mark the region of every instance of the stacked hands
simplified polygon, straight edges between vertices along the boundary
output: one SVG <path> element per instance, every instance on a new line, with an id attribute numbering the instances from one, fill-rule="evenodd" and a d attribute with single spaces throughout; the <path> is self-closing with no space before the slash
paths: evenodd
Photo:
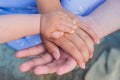
<path id="1" fill-rule="evenodd" d="M 81 69 L 85 69 L 85 65 L 90 58 L 92 58 L 94 50 L 94 44 L 99 43 L 99 39 L 95 32 L 94 32 L 90 26 L 91 26 L 91 23 L 89 23 L 82 17 L 73 15 L 73 14 L 67 11 L 54 11 L 43 14 L 41 17 L 41 19 L 40 24 L 41 22 L 40 28 L 40 32 L 43 43 L 41 43 L 38 45 L 22 50 L 17 52 L 16 55 L 18 58 L 22 58 L 30 56 L 35 56 L 37 57 L 33 59 L 25 62 L 26 63 L 21 64 L 19 68 L 21 70 L 19 71 L 25 72 L 31 70 L 33 70 L 36 75 L 44 74 L 55 73 L 55 72 L 59 75 L 61 75 L 69 72 L 73 70 L 77 65 L 77 64 L 79 65 Z"/>

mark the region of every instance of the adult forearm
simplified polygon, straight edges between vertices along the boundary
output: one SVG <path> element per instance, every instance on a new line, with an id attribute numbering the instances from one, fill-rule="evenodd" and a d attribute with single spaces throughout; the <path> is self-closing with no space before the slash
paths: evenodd
<path id="1" fill-rule="evenodd" d="M 92 23 L 90 24 L 94 24 L 90 26 L 93 28 L 93 29 L 97 34 L 100 38 L 102 38 L 111 33 L 115 31 L 120 29 L 120 9 L 119 11 L 120 7 L 119 3 L 120 5 L 120 0 L 106 0 L 106 2 L 98 8 L 92 13 L 88 16 L 87 15 L 86 20 L 89 20 L 87 21 Z"/>
<path id="2" fill-rule="evenodd" d="M 0 16 L 0 43 L 8 41 L 19 38 L 25 36 L 39 33 L 39 29 L 40 31 L 39 27 L 40 23 L 39 25 L 40 21 L 40 15 L 36 14 L 32 14 L 28 15 L 30 14 L 26 15 L 28 14 L 24 15 L 20 14 L 18 16 L 18 14 L 16 15 L 6 15 Z"/>

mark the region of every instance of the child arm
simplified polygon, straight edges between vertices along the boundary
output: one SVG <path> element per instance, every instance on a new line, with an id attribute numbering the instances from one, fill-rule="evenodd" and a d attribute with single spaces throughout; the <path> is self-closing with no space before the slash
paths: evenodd
<path id="1" fill-rule="evenodd" d="M 0 16 L 0 43 L 6 42 L 12 40 L 22 37 L 34 34 L 36 34 L 40 32 L 40 26 L 39 28 L 40 23 L 40 19 L 41 15 L 35 14 L 19 14 L 15 15 L 4 15 Z"/>
<path id="2" fill-rule="evenodd" d="M 62 9 L 62 7 L 60 3 L 60 0 L 51 0 L 53 1 L 49 0 L 37 0 L 37 4 L 39 12 L 42 13 L 43 13 L 56 10 Z"/>
<path id="3" fill-rule="evenodd" d="M 40 27 L 40 23 L 41 15 L 35 14 L 19 14 L 15 15 L 15 14 L 13 15 L 4 15 L 0 16 L 0 24 L 1 22 L 0 27 L 0 43 L 6 42 L 12 40 L 26 36 L 40 33 L 40 31 L 44 31 L 43 32 L 47 30 L 52 31 L 52 30 L 51 29 L 52 29 L 56 29 L 53 27 L 50 29 L 47 29 L 49 27 L 45 27 L 44 30 L 39 30 L 41 29 Z M 46 20 L 49 20 L 56 21 L 51 18 L 53 18 L 52 15 L 50 19 L 49 17 L 44 21 L 44 24 L 42 25 L 47 25 L 46 21 L 47 23 L 48 21 Z M 48 17 L 46 16 L 47 14 L 43 15 L 44 18 Z M 50 13 L 48 13 L 49 16 L 50 16 Z M 57 16 L 56 18 L 58 18 Z M 71 27 L 73 27 L 72 25 Z"/>

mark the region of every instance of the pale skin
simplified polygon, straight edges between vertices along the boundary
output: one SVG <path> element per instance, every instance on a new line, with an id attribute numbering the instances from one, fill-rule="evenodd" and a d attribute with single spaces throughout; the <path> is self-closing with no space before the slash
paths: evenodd
<path id="1" fill-rule="evenodd" d="M 27 72 L 25 71 L 33 70 L 36 75 L 45 74 L 55 73 L 55 72 L 59 75 L 61 75 L 67 73 L 71 71 L 75 68 L 77 64 L 75 60 L 67 53 L 61 49 L 60 50 L 61 56 L 59 60 L 54 59 L 53 56 L 52 56 L 47 52 L 46 51 L 46 50 L 43 44 L 41 42 L 41 44 L 31 47 L 27 49 L 22 50 L 16 53 L 16 57 L 19 58 L 24 58 L 30 56 L 36 56 L 38 57 L 36 58 L 25 62 L 19 66 L 19 70 L 22 72 Z M 39 54 L 42 54 L 42 56 L 42 57 L 37 56 L 37 55 L 41 55 Z M 45 54 L 44 54 L 41 53 L 46 52 Z"/>
<path id="2" fill-rule="evenodd" d="M 18 15 L 4 15 L 0 16 L 0 23 L 1 21 L 0 28 L 0 43 L 2 43 L 12 40 L 23 37 L 23 35 L 27 36 L 29 35 L 36 34 L 40 32 L 39 30 L 40 28 L 39 26 L 40 24 L 39 25 L 40 19 L 41 16 L 40 15 L 32 14 L 18 14 L 20 15 L 16 14 Z M 35 26 L 35 28 L 32 27 Z"/>
<path id="3" fill-rule="evenodd" d="M 36 33 L 34 32 L 37 29 L 41 30 L 39 29 L 41 28 L 38 28 L 39 23 L 40 25 L 40 20 L 38 20 L 38 17 L 41 17 L 41 15 L 2 15 L 4 16 L 0 16 L 1 18 L 0 17 L 1 25 L 1 30 L 0 28 L 1 37 L 0 35 L 1 42 L 4 42 L 15 39 L 25 36 L 32 34 Z M 55 19 L 52 18 L 54 17 L 50 18 L 45 19 L 45 20 L 49 20 L 54 22 L 57 18 L 57 16 L 56 18 L 54 14 Z M 89 58 L 89 56 L 85 56 L 88 54 L 83 55 L 86 57 L 86 62 Z M 51 31 L 53 31 L 46 27 L 46 29 L 44 29 L 42 34 L 44 34 L 44 31 L 47 29 Z M 81 30 L 82 34 L 84 33 L 84 35 L 86 35 L 89 39 L 89 36 Z M 45 24 L 44 23 L 48 22 L 46 21 L 44 21 L 43 25 L 44 24 L 45 26 L 47 25 L 49 24 Z M 35 29 L 31 29 L 33 28 L 31 27 L 34 26 L 34 28 L 37 28 Z M 86 28 L 86 32 L 88 30 L 90 30 Z M 95 35 L 91 32 L 90 34 L 91 34 Z M 83 69 L 84 67 L 85 63 L 84 65 L 83 63 Z M 26 27 L 21 27 L 21 26 L 25 26 Z M 84 27 L 81 29 L 85 29 Z M 28 30 L 25 28 L 29 28 Z M 23 31 L 27 31 L 26 33 Z M 83 37 L 84 40 L 84 36 L 80 36 Z M 93 43 L 92 41 L 91 39 L 91 43 Z M 70 40 L 69 43 L 70 44 L 71 44 Z M 15 27 L 17 26 L 20 28 Z M 54 25 L 53 28 L 51 29 L 54 29 Z M 31 31 L 31 30 L 35 30 L 34 31 Z M 94 47 L 89 46 L 92 48 Z M 64 18 L 67 19 L 67 17 Z M 65 22 L 64 19 L 63 22 Z M 69 22 L 71 23 L 73 21 Z M 66 25 L 70 25 L 68 24 L 66 24 Z M 71 26 L 71 27 L 75 28 L 72 26 Z M 80 54 L 79 54 L 80 56 L 82 55 Z M 80 40 L 79 37 L 78 39 Z M 77 57 L 76 54 L 75 56 Z M 46 32 L 48 32 L 47 30 Z M 60 37 L 59 39 L 61 39 Z M 32 20 L 34 21 L 31 21 Z M 15 23 L 17 24 L 14 24 Z M 21 25 L 18 25 L 19 24 Z M 71 25 L 73 24 L 70 24 Z M 79 24 L 78 25 L 79 27 Z M 90 40 L 89 41 L 90 43 Z M 82 65 L 81 66 L 82 68 Z"/>
<path id="4" fill-rule="evenodd" d="M 63 39 L 55 36 L 55 37 L 54 36 L 54 34 L 51 35 L 53 36 L 49 35 L 54 32 L 55 34 L 56 35 L 55 31 L 56 32 L 59 34 L 57 31 L 57 30 L 63 32 L 61 31 L 66 32 L 67 35 L 65 36 L 69 37 L 67 33 L 72 33 L 70 32 L 74 33 L 72 31 L 77 28 L 73 22 L 72 19 L 68 18 L 69 17 L 65 14 L 59 11 L 59 12 L 53 11 L 55 12 L 51 12 L 44 14 L 43 14 L 39 16 L 37 14 L 35 15 L 21 15 L 23 14 L 15 15 L 6 15 L 0 16 L 1 26 L 0 32 L 1 36 L 0 35 L 1 42 L 6 42 L 6 41 L 15 39 L 21 37 L 23 37 L 23 33 L 25 37 L 26 36 L 29 35 L 30 32 L 31 34 L 30 30 L 36 30 L 34 29 L 28 29 L 28 30 L 25 28 L 31 28 L 32 26 L 37 27 L 38 30 L 38 24 L 40 25 L 41 25 L 39 29 L 40 30 L 39 33 L 40 33 L 46 37 L 52 40 L 51 37 L 53 38 L 57 38 L 61 39 Z M 72 56 L 76 58 L 77 57 L 78 57 L 77 59 L 79 62 L 80 67 L 84 69 L 85 67 L 85 63 L 83 63 L 89 60 L 87 59 L 91 58 L 88 56 L 92 54 L 87 54 L 89 52 L 83 52 L 86 53 L 86 54 L 80 54 L 79 50 L 78 51 L 75 47 L 76 51 L 77 52 L 73 52 L 75 53 L 79 53 L 79 57 L 75 54 L 75 55 L 70 52 Z M 80 35 L 81 33 L 85 35 L 86 35 L 89 40 L 90 44 L 93 44 L 92 40 L 90 40 L 90 37 L 86 33 L 81 30 Z M 80 27 L 79 30 L 82 29 L 88 31 L 89 29 L 84 27 Z M 94 36 L 95 36 L 93 32 L 92 31 L 88 32 L 93 35 Z M 74 47 L 76 46 L 69 41 L 69 44 L 73 45 Z M 77 38 L 83 42 L 83 39 L 82 41 L 79 37 Z M 76 25 L 80 26 L 81 25 L 77 23 Z M 79 35 L 83 38 L 84 39 L 84 36 Z M 93 46 L 88 46 L 91 48 L 93 48 Z M 36 17 L 40 17 L 40 21 L 38 18 Z M 27 26 L 25 27 L 20 27 L 22 26 Z M 26 33 L 25 33 L 22 31 L 26 31 Z M 57 41 L 59 40 L 55 39 L 53 39 Z M 64 39 L 68 40 L 67 38 Z M 39 21 L 40 22 L 38 23 L 37 22 Z M 81 43 L 77 44 L 80 45 L 80 44 Z M 81 50 L 82 50 L 84 49 L 79 49 Z M 83 55 L 84 59 L 82 57 Z M 60 35 L 61 36 L 64 34 Z M 88 41 L 87 39 L 86 42 Z M 67 49 L 66 46 L 65 48 Z M 37 18 L 37 19 L 34 19 L 36 18 Z M 32 21 L 33 19 L 34 21 Z M 36 20 L 39 20 L 38 21 L 37 21 Z M 32 34 L 34 34 L 33 32 Z M 86 46 L 85 44 L 84 46 Z M 92 53 L 92 51 L 90 52 Z M 15 23 L 17 24 L 14 24 Z M 21 25 L 18 25 L 19 24 Z M 62 26 L 63 25 L 65 26 Z M 18 27 L 20 28 L 17 28 Z M 64 46 L 63 47 L 64 49 Z"/>
<path id="5" fill-rule="evenodd" d="M 42 14 L 40 24 L 40 34 L 41 34 L 47 37 L 52 38 L 56 38 L 56 39 L 61 37 L 65 34 L 63 33 L 74 33 L 74 30 L 77 29 L 76 22 L 76 21 L 71 19 L 70 17 L 69 19 L 69 16 L 61 11 L 52 11 L 54 12 L 50 12 Z"/>
<path id="6" fill-rule="evenodd" d="M 101 38 L 119 29 L 120 28 L 119 23 L 120 23 L 119 20 L 120 19 L 119 14 L 120 13 L 119 10 L 120 6 L 118 6 L 119 2 L 118 0 L 113 0 L 115 1 L 110 0 L 108 1 L 103 5 L 100 7 L 93 13 L 89 16 L 85 18 L 86 20 L 90 22 L 92 21 L 94 24 L 91 25 L 94 25 L 90 27 L 93 28 L 95 32 L 96 32 L 99 37 L 100 38 Z M 24 36 L 38 33 L 40 32 L 37 32 L 39 28 L 39 25 L 38 28 L 35 29 L 35 28 L 33 29 L 37 30 L 35 31 L 34 32 L 32 27 L 32 31 L 30 31 L 27 35 L 26 32 L 21 33 L 24 35 Z M 101 20 L 101 17 L 98 17 L 98 15 L 103 16 L 105 15 L 105 18 L 104 16 Z M 114 14 L 112 10 L 111 12 L 111 7 L 113 9 L 115 13 Z M 19 37 L 21 37 L 21 35 L 16 37 L 15 38 L 15 39 Z M 106 30 L 106 26 L 109 26 L 108 30 L 107 28 Z M 8 40 L 12 40 L 13 38 L 11 39 L 5 39 Z M 35 19 L 33 19 L 34 22 L 34 20 L 38 21 Z M 95 25 L 100 25 L 100 27 L 98 26 Z M 38 50 L 36 47 L 35 50 Z M 36 24 L 35 25 L 32 24 L 34 27 Z M 54 65 L 51 67 L 55 67 Z M 69 66 L 70 69 L 70 66 L 68 65 L 65 66 Z M 41 46 L 39 49 L 42 48 Z M 26 52 L 27 54 L 28 49 Z M 40 15 L 36 16 L 38 17 Z M 70 61 L 71 60 L 67 61 L 70 62 Z M 34 66 L 36 65 L 34 64 L 33 64 Z M 112 20 L 111 18 L 112 15 Z M 29 27 L 28 30 L 29 32 Z M 50 65 L 45 65 L 48 66 Z M 50 69 L 52 68 L 47 68 Z M 108 14 L 106 15 L 104 14 Z M 38 19 L 40 18 L 38 18 L 36 18 Z M 26 63 L 25 65 L 27 65 Z M 75 63 L 74 65 L 76 65 Z"/>
<path id="7" fill-rule="evenodd" d="M 120 7 L 119 5 L 120 1 L 118 0 L 107 0 L 106 3 L 105 3 L 102 5 L 90 15 L 85 18 L 85 19 L 87 22 L 91 22 L 92 23 L 90 27 L 96 32 L 97 36 L 99 36 L 99 38 L 102 38 L 111 33 L 115 31 L 120 29 L 120 13 L 119 9 Z M 41 61 L 42 64 L 48 63 L 44 66 L 40 64 L 36 66 L 35 62 L 38 61 L 40 61 L 36 59 L 34 63 L 31 59 L 29 62 L 30 63 L 26 62 L 22 64 L 25 64 L 20 66 L 20 70 L 26 71 L 31 70 L 32 70 L 32 67 L 34 67 L 34 72 L 37 74 L 45 74 L 52 73 L 53 71 L 58 73 L 59 74 L 63 74 L 68 72 L 74 69 L 77 64 L 76 63 L 74 59 L 71 60 L 71 57 L 69 56 L 65 59 L 69 59 L 63 63 L 61 61 L 61 66 L 59 66 L 53 65 L 60 62 L 55 62 L 55 61 L 54 59 L 51 63 L 52 56 L 51 56 L 49 61 L 43 62 L 45 61 Z M 39 54 L 39 52 L 44 52 L 43 46 L 39 45 L 39 47 L 37 46 L 31 47 L 33 48 L 26 49 L 21 51 L 16 54 L 18 58 L 19 57 L 23 57 Z M 36 54 L 27 54 L 33 51 L 34 50 Z M 46 60 L 48 57 L 44 55 L 41 57 L 44 57 Z M 62 68 L 60 67 L 64 67 L 64 70 L 58 71 Z M 43 68 L 43 71 L 44 72 L 39 72 L 39 70 L 42 70 Z M 56 68 L 56 71 L 53 70 L 53 68 Z M 44 71 L 46 68 L 47 70 L 48 71 Z M 28 67 L 27 68 L 23 67 L 26 66 Z M 31 65 L 29 65 L 31 63 L 33 64 Z M 65 54 L 66 53 L 62 54 L 65 55 Z M 40 58 L 39 58 L 37 59 L 42 59 Z M 38 72 L 36 70 L 37 68 Z M 108 27 L 107 29 L 105 28 Z M 102 16 L 102 20 L 101 18 Z M 60 40 L 59 42 L 61 42 Z M 70 47 L 69 45 L 68 47 Z M 60 61 L 59 59 L 58 61 Z M 30 66 L 28 66 L 26 65 L 28 65 Z"/>
<path id="8" fill-rule="evenodd" d="M 71 19 L 67 16 L 68 15 L 59 11 L 53 11 L 55 12 L 50 12 L 45 14 L 39 15 L 37 14 L 36 16 L 35 14 L 31 15 L 26 15 L 28 14 L 24 15 L 21 14 L 17 15 L 6 15 L 0 16 L 0 23 L 1 21 L 0 28 L 0 41 L 1 43 L 4 42 L 18 38 L 23 37 L 23 35 L 35 34 L 36 33 L 35 31 L 39 32 L 41 34 L 50 38 L 58 38 L 64 35 L 64 33 L 74 33 L 74 30 L 78 27 L 74 24 L 77 24 Z M 32 30 L 34 31 L 31 31 L 33 26 L 37 27 Z M 39 29 L 38 25 L 41 25 Z M 39 31 L 35 30 L 38 29 Z M 26 32 L 26 33 L 23 32 L 27 31 Z M 39 19 L 40 17 L 40 21 Z"/>
<path id="9" fill-rule="evenodd" d="M 69 35 L 67 33 L 72 33 L 70 32 L 74 33 L 72 31 L 77 28 L 74 23 L 73 20 L 72 20 L 65 14 L 59 11 L 53 11 L 55 12 L 50 12 L 45 14 L 39 15 L 41 16 L 35 15 L 37 16 L 33 15 L 5 15 L 1 16 L 1 35 L 0 37 L 2 42 L 4 42 L 8 40 L 8 39 L 11 40 L 21 37 L 23 37 L 22 34 L 23 36 L 23 31 L 29 31 L 24 34 L 28 36 L 30 29 L 27 30 L 28 26 L 30 26 L 29 28 L 31 28 L 31 26 L 39 26 L 38 25 L 39 24 L 41 25 L 39 29 L 41 34 L 48 38 L 57 38 L 62 39 L 57 36 L 54 37 L 54 34 L 56 35 L 55 31 L 59 34 L 57 31 L 57 30 L 63 32 L 61 31 L 66 32 L 67 35 Z M 75 55 L 70 52 L 72 56 L 76 58 L 77 57 L 78 57 L 77 59 L 79 62 L 80 67 L 84 69 L 85 68 L 85 64 L 84 61 L 86 62 L 90 58 L 89 55 L 93 54 L 91 50 L 91 54 L 88 54 L 88 52 L 83 52 L 87 54 L 80 54 L 79 50 L 75 50 L 77 51 L 73 53 L 78 53 L 79 53 L 79 57 L 75 54 Z M 93 44 L 92 40 L 90 40 L 90 37 L 86 33 L 81 30 L 80 34 L 86 35 L 89 40 L 90 44 Z M 40 21 L 37 19 L 39 22 L 39 23 L 35 23 L 36 19 L 35 21 L 34 16 L 35 18 L 38 17 L 43 17 L 39 19 L 41 20 Z M 86 31 L 87 31 L 90 29 L 86 27 L 80 27 L 79 30 L 82 29 Z M 93 31 L 91 31 L 87 32 L 94 37 L 96 37 L 96 35 L 94 35 Z M 73 45 L 74 47 L 76 46 L 69 41 L 69 44 Z M 48 34 L 55 32 L 52 36 Z M 93 49 L 93 46 L 89 46 L 89 48 Z M 84 58 L 83 62 L 82 60 L 81 62 L 82 58 L 82 55 Z M 77 23 L 76 25 L 80 26 L 81 25 Z M 21 25 L 17 26 L 20 28 L 15 27 L 19 24 Z M 79 35 L 83 38 L 84 40 L 84 36 Z M 34 20 L 33 22 L 29 20 Z M 20 27 L 22 26 L 27 26 L 25 27 Z M 14 26 L 14 22 L 16 23 Z M 78 39 L 80 40 L 79 36 Z M 66 40 L 68 39 L 66 38 L 65 38 Z M 83 40 L 80 41 L 83 42 Z M 88 42 L 88 40 L 85 41 Z M 80 45 L 80 44 L 81 43 L 77 44 Z M 37 25 L 33 25 L 36 24 L 37 24 Z M 61 36 L 64 34 L 60 35 Z M 70 36 L 66 36 L 68 37 Z M 85 44 L 84 46 L 86 46 Z M 81 50 L 83 50 L 82 48 Z M 29 17 L 30 16 L 32 17 Z M 32 22 L 32 25 L 31 24 Z M 65 26 L 62 26 L 63 25 Z M 57 42 L 57 39 L 56 40 Z"/>
<path id="10" fill-rule="evenodd" d="M 93 48 L 94 42 L 97 43 L 99 42 L 99 40 L 92 29 L 91 29 L 87 27 L 88 25 L 89 24 L 84 24 L 83 20 L 84 19 L 80 18 L 81 19 L 81 23 L 79 23 L 80 21 L 76 24 L 79 26 L 79 32 L 77 28 L 76 32 L 78 33 L 72 35 L 71 37 L 71 35 L 67 35 L 67 33 L 64 37 L 64 39 L 69 42 L 69 45 L 72 46 L 73 50 L 74 48 L 77 50 L 70 52 L 72 51 L 68 49 L 71 49 L 66 46 L 61 46 L 61 44 L 57 45 L 66 51 L 75 59 L 82 69 L 86 68 L 85 67 L 85 63 L 91 58 L 92 58 Z M 40 13 L 45 13 L 53 11 L 54 12 L 56 10 L 62 11 L 67 14 L 73 19 L 75 18 L 73 14 L 71 14 L 62 8 L 59 0 L 54 0 L 51 2 L 52 1 L 42 0 L 37 0 L 38 10 L 39 8 Z M 42 40 L 45 46 L 50 53 L 52 53 L 53 56 L 58 60 L 60 55 L 59 54 L 59 50 L 57 46 L 55 45 L 58 40 L 55 41 L 55 44 L 53 43 L 52 42 L 49 38 L 45 37 L 42 34 L 41 37 L 42 35 Z M 71 43 L 71 39 L 72 37 L 73 39 L 75 35 L 79 41 L 80 42 L 74 43 L 77 45 L 72 44 L 75 42 Z M 72 40 L 73 41 L 77 42 L 76 41 L 76 39 Z M 85 47 L 81 48 L 83 47 L 80 47 L 80 45 Z M 78 34 L 80 35 L 77 35 Z M 78 54 L 80 55 L 77 55 Z"/>

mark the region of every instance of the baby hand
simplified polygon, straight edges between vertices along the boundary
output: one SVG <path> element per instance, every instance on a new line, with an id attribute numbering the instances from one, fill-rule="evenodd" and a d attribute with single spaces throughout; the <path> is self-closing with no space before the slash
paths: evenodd
<path id="1" fill-rule="evenodd" d="M 64 35 L 64 33 L 74 33 L 74 30 L 78 27 L 76 25 L 76 21 L 71 19 L 69 16 L 61 11 L 55 11 L 47 13 L 46 13 L 42 15 L 41 20 L 41 27 L 40 25 L 41 30 L 40 28 L 41 31 L 40 31 L 43 36 L 46 36 L 52 38 L 58 38 Z"/>

